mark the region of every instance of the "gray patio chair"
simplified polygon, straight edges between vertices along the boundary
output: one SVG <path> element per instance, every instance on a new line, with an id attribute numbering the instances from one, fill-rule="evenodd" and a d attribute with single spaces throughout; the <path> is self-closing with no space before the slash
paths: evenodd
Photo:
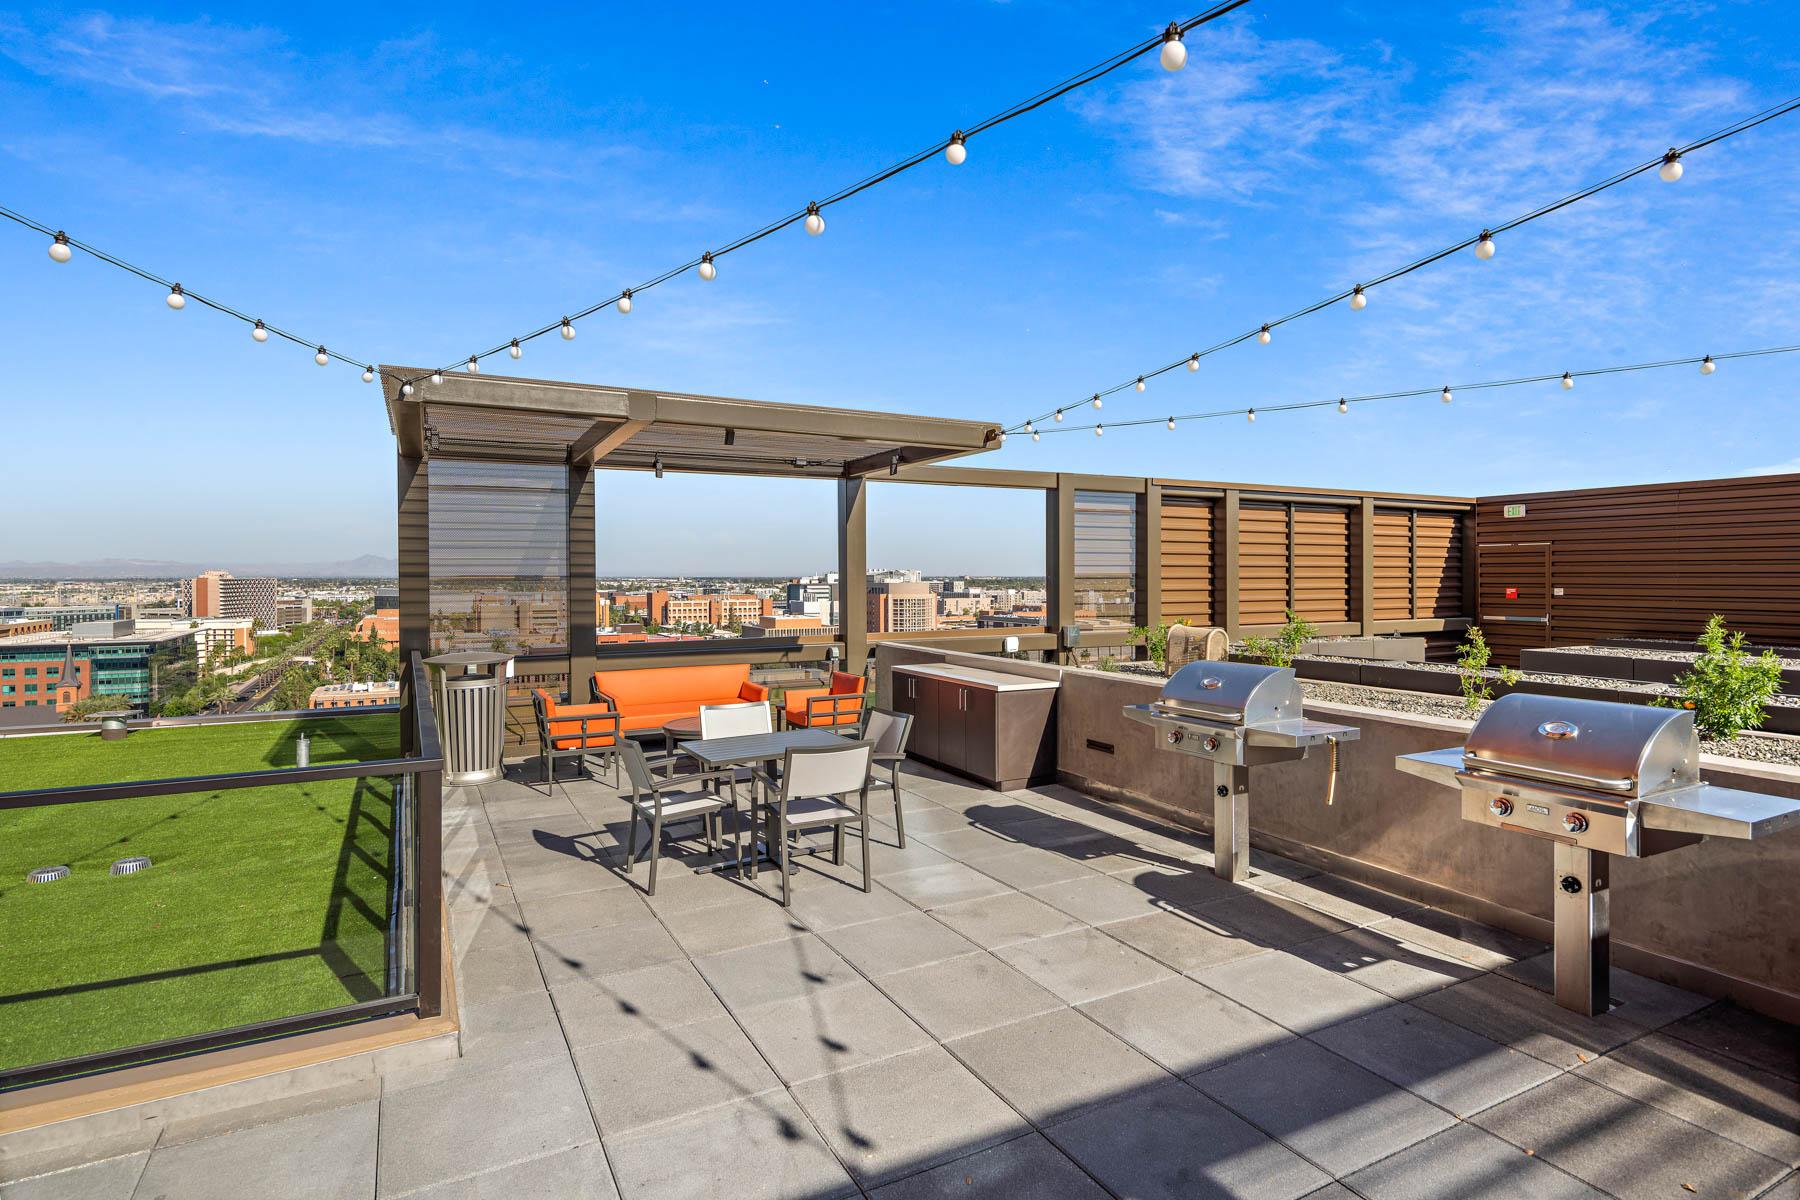
<path id="1" fill-rule="evenodd" d="M 866 712 L 859 738 L 872 743 L 873 751 L 870 790 L 887 789 L 893 794 L 894 817 L 900 849 L 906 847 L 901 789 L 899 782 L 901 764 L 906 760 L 906 747 L 913 720 L 912 715 L 874 707 Z M 881 777 L 883 768 L 887 773 L 887 778 Z"/>
<path id="2" fill-rule="evenodd" d="M 713 771 L 673 777 L 658 777 L 651 769 L 640 746 L 626 739 L 618 748 L 631 789 L 631 813 L 625 870 L 629 875 L 636 859 L 638 822 L 640 815 L 650 822 L 648 895 L 654 895 L 662 832 L 666 822 L 700 819 L 708 848 L 716 852 L 723 849 L 719 813 L 735 807 L 735 793 L 721 790 L 719 785 L 728 772 Z M 741 833 L 734 825 L 733 839 L 740 872 L 742 868 L 743 848 Z"/>
<path id="3" fill-rule="evenodd" d="M 764 797 L 760 806 L 768 843 L 775 851 L 782 888 L 782 905 L 791 904 L 791 880 L 788 869 L 790 835 L 830 827 L 833 832 L 833 862 L 842 864 L 845 826 L 856 825 L 862 841 L 862 891 L 871 891 L 867 807 L 873 747 L 868 741 L 857 741 L 838 746 L 787 749 L 779 778 L 759 768 L 756 775 Z M 756 862 L 753 854 L 750 866 L 751 879 L 756 879 Z M 854 807 L 847 801 L 854 796 Z"/>

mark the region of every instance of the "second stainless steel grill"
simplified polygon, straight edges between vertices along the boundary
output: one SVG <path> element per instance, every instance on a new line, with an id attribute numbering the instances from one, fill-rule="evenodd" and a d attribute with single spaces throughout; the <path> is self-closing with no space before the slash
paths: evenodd
<path id="1" fill-rule="evenodd" d="M 1161 747 L 1205 759 L 1213 764 L 1215 874 L 1233 881 L 1242 881 L 1248 872 L 1250 768 L 1304 758 L 1313 746 L 1328 745 L 1335 765 L 1336 743 L 1359 737 L 1357 728 L 1304 718 L 1302 692 L 1293 670 L 1232 661 L 1202 661 L 1183 667 L 1170 677 L 1155 703 L 1126 706 L 1124 716 L 1157 729 Z"/>
<path id="2" fill-rule="evenodd" d="M 1703 783 L 1699 774 L 1699 744 L 1692 711 L 1514 693 L 1492 703 L 1462 747 L 1398 757 L 1399 769 L 1460 791 L 1463 819 L 1552 841 L 1557 890 L 1554 895 L 1555 993 L 1558 1004 L 1588 1015 L 1604 1014 L 1609 1008 L 1610 857 L 1642 857 L 1690 845 L 1708 836 L 1757 839 L 1800 822 L 1800 801 Z"/>

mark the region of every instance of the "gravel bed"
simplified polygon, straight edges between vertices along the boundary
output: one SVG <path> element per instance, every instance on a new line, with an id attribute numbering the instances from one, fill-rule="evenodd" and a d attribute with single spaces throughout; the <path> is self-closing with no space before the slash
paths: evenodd
<path id="1" fill-rule="evenodd" d="M 1691 663 L 1698 657 L 1699 652 L 1692 649 L 1680 648 L 1680 644 L 1672 644 L 1670 649 L 1637 647 L 1590 645 L 1560 646 L 1552 648 L 1557 650 L 1634 659 L 1644 659 Z M 1780 663 L 1784 669 L 1800 669 L 1800 658 L 1782 657 Z M 1777 648 L 1778 655 L 1781 648 Z"/>

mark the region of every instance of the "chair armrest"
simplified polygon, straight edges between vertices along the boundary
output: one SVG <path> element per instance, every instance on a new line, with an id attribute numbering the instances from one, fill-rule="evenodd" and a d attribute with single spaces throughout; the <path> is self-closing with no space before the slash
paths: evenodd
<path id="1" fill-rule="evenodd" d="M 766 701 L 770 692 L 767 686 L 747 681 L 740 689 L 739 696 L 740 700 L 751 702 Z"/>
<path id="2" fill-rule="evenodd" d="M 828 694 L 828 689 L 824 687 L 814 687 L 812 688 L 787 689 L 784 694 L 784 706 L 789 708 L 800 707 L 793 703 L 797 700 L 803 701 L 811 698 Z"/>
<path id="3" fill-rule="evenodd" d="M 657 779 L 650 790 L 659 793 L 680 788 L 689 784 L 710 780 L 721 780 L 728 779 L 732 772 L 732 768 L 718 768 L 711 770 L 698 772 L 686 775 Z"/>
<path id="4" fill-rule="evenodd" d="M 906 761 L 908 756 L 903 753 L 898 754 L 872 754 L 872 762 L 885 765 L 902 763 Z"/>
<path id="5" fill-rule="evenodd" d="M 759 765 L 752 768 L 752 778 L 773 788 L 780 788 L 780 779 L 773 771 L 764 766 Z"/>
<path id="6" fill-rule="evenodd" d="M 864 697 L 861 693 L 828 693 L 809 697 L 805 701 L 805 709 L 809 722 L 825 715 L 835 719 L 848 715 L 861 713 Z"/>
<path id="7" fill-rule="evenodd" d="M 595 703 L 615 711 L 619 711 L 620 707 L 617 701 L 601 689 L 596 675 L 591 681 L 591 690 L 595 698 Z"/>

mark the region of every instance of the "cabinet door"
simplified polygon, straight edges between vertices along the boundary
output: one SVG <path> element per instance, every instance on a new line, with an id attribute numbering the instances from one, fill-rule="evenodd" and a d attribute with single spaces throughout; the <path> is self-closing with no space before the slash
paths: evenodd
<path id="1" fill-rule="evenodd" d="M 948 768 L 962 770 L 965 764 L 965 737 L 964 730 L 966 697 L 971 689 L 948 681 L 936 681 L 934 685 L 937 731 L 936 761 Z"/>
<path id="2" fill-rule="evenodd" d="M 996 756 L 996 711 L 997 693 L 982 688 L 965 688 L 962 714 L 962 770 L 979 779 L 992 783 L 998 779 Z"/>
<path id="3" fill-rule="evenodd" d="M 935 713 L 932 689 L 934 681 L 927 677 L 909 674 L 895 677 L 898 694 L 895 699 L 897 710 L 912 713 L 914 721 L 908 744 L 909 752 L 924 758 L 935 759 L 937 742 Z"/>

